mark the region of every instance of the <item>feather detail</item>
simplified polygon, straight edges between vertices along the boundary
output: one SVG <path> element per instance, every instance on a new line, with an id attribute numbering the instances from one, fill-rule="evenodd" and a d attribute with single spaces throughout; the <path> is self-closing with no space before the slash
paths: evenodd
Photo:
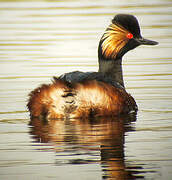
<path id="1" fill-rule="evenodd" d="M 127 36 L 130 32 L 128 31 L 124 28 L 117 24 L 111 24 L 107 29 L 103 36 L 101 40 L 103 41 L 102 45 L 102 53 L 106 58 L 111 59 L 109 58 L 114 59 L 121 49 L 126 45 L 129 40 L 129 38 L 127 38 Z"/>
<path id="2" fill-rule="evenodd" d="M 61 118 L 84 118 L 104 116 L 112 116 L 124 113 L 129 113 L 130 109 L 134 109 L 135 102 L 133 102 L 133 98 L 122 88 L 118 88 L 104 82 L 99 81 L 95 80 L 88 80 L 80 82 L 74 83 L 71 85 L 67 82 L 61 80 L 55 79 L 52 84 L 47 85 L 43 85 L 30 93 L 29 103 L 27 105 L 31 115 L 31 117 L 44 117 L 48 119 Z"/>

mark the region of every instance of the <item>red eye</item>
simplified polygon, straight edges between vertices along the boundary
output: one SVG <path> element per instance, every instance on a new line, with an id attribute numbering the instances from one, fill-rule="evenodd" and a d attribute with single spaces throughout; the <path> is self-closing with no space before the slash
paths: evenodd
<path id="1" fill-rule="evenodd" d="M 129 33 L 125 36 L 129 39 L 132 39 L 133 38 L 133 34 Z"/>

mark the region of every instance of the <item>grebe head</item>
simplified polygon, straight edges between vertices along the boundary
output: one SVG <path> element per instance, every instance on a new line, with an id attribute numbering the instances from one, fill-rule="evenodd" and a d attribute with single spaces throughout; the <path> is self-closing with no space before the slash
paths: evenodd
<path id="1" fill-rule="evenodd" d="M 137 20 L 133 15 L 123 14 L 117 14 L 112 20 L 112 22 L 106 30 L 100 41 L 99 48 L 99 60 L 104 59 L 104 60 L 108 60 L 121 59 L 124 54 L 130 50 L 134 49 L 135 48 L 140 45 L 154 45 L 158 44 L 157 42 L 143 38 L 141 35 L 139 24 Z"/>

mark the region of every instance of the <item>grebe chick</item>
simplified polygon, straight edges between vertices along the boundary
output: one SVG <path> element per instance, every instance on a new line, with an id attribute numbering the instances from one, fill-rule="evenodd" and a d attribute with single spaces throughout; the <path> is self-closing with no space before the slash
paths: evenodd
<path id="1" fill-rule="evenodd" d="M 140 45 L 154 45 L 158 44 L 157 42 L 145 39 L 141 36 L 140 29 L 137 19 L 133 15 L 119 14 L 113 18 L 112 22 L 106 30 L 101 39 L 98 48 L 99 70 L 98 72 L 81 72 L 77 71 L 64 74 L 59 77 L 54 77 L 52 84 L 44 84 L 32 91 L 29 95 L 29 101 L 27 105 L 30 112 L 31 117 L 43 117 L 48 119 L 55 118 L 85 118 L 101 116 L 111 116 L 123 114 L 127 114 L 133 112 L 137 113 L 137 106 L 133 97 L 127 93 L 124 86 L 122 70 L 122 58 L 124 54 Z"/>

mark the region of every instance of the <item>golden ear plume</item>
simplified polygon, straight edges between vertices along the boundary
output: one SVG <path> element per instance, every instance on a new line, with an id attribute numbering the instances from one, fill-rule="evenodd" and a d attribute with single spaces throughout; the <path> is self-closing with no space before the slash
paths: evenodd
<path id="1" fill-rule="evenodd" d="M 130 32 L 126 30 L 126 29 L 116 24 L 111 24 L 106 31 L 103 36 L 102 39 L 103 42 L 101 46 L 102 46 L 102 53 L 106 58 L 110 59 L 114 59 L 122 48 L 123 47 L 124 47 L 129 40 L 129 38 L 127 38 L 127 34 Z"/>

